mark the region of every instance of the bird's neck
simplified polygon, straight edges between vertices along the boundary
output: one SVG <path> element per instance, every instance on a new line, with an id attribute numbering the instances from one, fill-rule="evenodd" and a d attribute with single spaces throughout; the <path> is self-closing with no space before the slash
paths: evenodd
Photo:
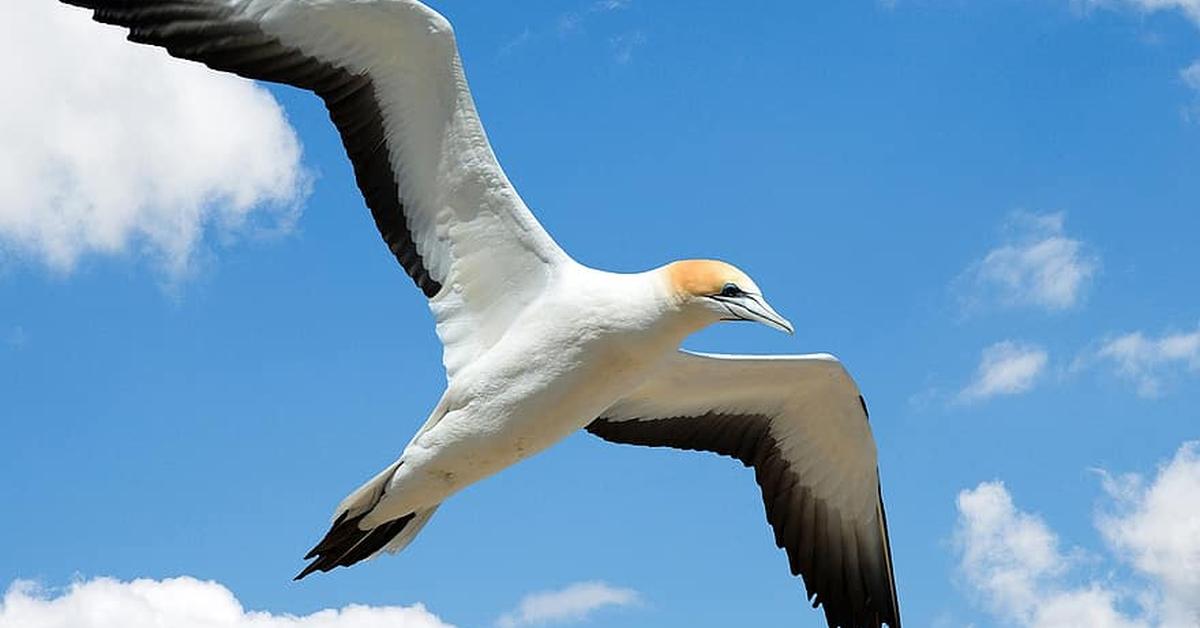
<path id="1" fill-rule="evenodd" d="M 641 297 L 646 314 L 648 333 L 672 350 L 677 349 L 684 339 L 713 323 L 711 315 L 704 311 L 686 307 L 685 302 L 671 278 L 664 267 L 634 276 L 642 285 Z"/>
<path id="2" fill-rule="evenodd" d="M 582 306 L 582 310 L 576 310 L 581 328 L 589 328 L 596 332 L 595 338 L 607 343 L 627 344 L 650 353 L 675 351 L 685 338 L 713 322 L 711 316 L 687 307 L 671 284 L 670 279 L 661 269 L 640 273 L 614 273 L 583 267 L 570 277 L 567 301 L 575 308 Z"/>

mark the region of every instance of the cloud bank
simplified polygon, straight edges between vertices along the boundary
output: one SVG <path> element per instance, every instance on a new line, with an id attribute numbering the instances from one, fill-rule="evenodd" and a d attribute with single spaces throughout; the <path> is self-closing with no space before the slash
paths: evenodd
<path id="1" fill-rule="evenodd" d="M 230 590 L 215 582 L 206 582 L 187 577 L 160 580 L 142 579 L 126 582 L 103 578 L 77 583 L 59 594 L 48 594 L 29 582 L 17 582 L 9 588 L 0 604 L 0 628 L 454 628 L 419 605 L 404 607 L 374 607 L 353 605 L 338 609 L 326 609 L 309 615 L 299 616 L 245 610 Z"/>
<path id="2" fill-rule="evenodd" d="M 1107 512 L 1097 517 L 1096 523 L 1118 562 L 1132 569 L 1132 577 L 1124 581 L 1111 577 L 1080 582 L 1072 577 L 1087 557 L 1080 549 L 1064 550 L 1057 534 L 1038 516 L 1020 510 L 1002 482 L 987 482 L 960 493 L 957 500 L 958 516 L 955 539 L 966 584 L 992 614 L 1011 625 L 1034 628 L 1182 628 L 1196 625 L 1200 611 L 1200 511 L 1200 442 L 1185 443 L 1171 460 L 1161 466 L 1152 481 L 1135 474 L 1113 478 L 1105 475 L 1104 487 L 1111 503 Z"/>
<path id="3" fill-rule="evenodd" d="M 0 252 L 41 263 L 59 272 L 70 272 L 85 255 L 146 254 L 172 278 L 186 273 L 208 230 L 225 237 L 260 231 L 288 230 L 307 189 L 300 144 L 281 107 L 266 90 L 249 81 L 170 58 L 164 51 L 125 42 L 122 30 L 91 22 L 89 12 L 42 0 L 11 0 L 6 6 L 6 21 L 21 25 L 0 38 L 0 66 L 9 83 L 20 88 L 0 101 L 0 236 Z"/>
<path id="4" fill-rule="evenodd" d="M 602 582 L 582 582 L 573 584 L 559 590 L 535 593 L 525 596 L 515 609 L 501 616 L 496 622 L 497 628 L 517 628 L 523 626 L 534 626 L 583 620 L 599 609 L 634 605 L 640 601 L 639 593 L 631 589 L 614 587 Z"/>
<path id="5" fill-rule="evenodd" d="M 964 303 L 971 308 L 991 304 L 1032 307 L 1053 311 L 1065 310 L 1076 306 L 1082 299 L 1099 267 L 1099 258 L 1088 251 L 1081 241 L 1067 236 L 1064 230 L 1065 215 L 1061 213 L 1039 215 L 1018 212 L 1009 223 L 1010 236 L 1004 243 L 988 252 L 983 258 L 972 264 L 957 282 L 964 290 Z"/>

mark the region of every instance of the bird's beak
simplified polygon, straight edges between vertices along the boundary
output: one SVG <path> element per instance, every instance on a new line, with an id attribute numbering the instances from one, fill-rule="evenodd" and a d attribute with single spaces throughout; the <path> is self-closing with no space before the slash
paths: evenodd
<path id="1" fill-rule="evenodd" d="M 743 300 L 743 307 L 748 315 L 746 319 L 762 323 L 791 335 L 794 334 L 794 327 L 790 322 L 776 311 L 760 297 L 752 294 Z"/>
<path id="2" fill-rule="evenodd" d="M 740 297 L 732 299 L 720 299 L 728 311 L 734 314 L 737 319 L 761 323 L 789 334 L 794 334 L 794 327 L 790 322 L 772 308 L 761 296 L 754 294 L 746 294 Z"/>

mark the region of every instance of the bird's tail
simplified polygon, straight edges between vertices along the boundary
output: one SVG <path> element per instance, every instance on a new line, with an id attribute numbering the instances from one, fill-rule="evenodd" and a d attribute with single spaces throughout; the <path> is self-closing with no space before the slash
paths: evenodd
<path id="1" fill-rule="evenodd" d="M 381 552 L 397 553 L 408 546 L 429 520 L 440 504 L 420 509 L 403 516 L 366 529 L 359 527 L 363 520 L 380 503 L 389 484 L 403 462 L 399 459 L 358 488 L 343 500 L 334 512 L 339 513 L 324 537 L 303 559 L 312 561 L 294 579 L 299 580 L 316 571 L 327 572 L 339 566 L 348 566 L 373 557 Z M 449 406 L 444 395 L 422 427 L 413 438 L 414 440 L 433 426 L 444 416 Z"/>
<path id="2" fill-rule="evenodd" d="M 327 572 L 339 566 L 349 566 L 373 557 L 382 552 L 396 553 L 405 548 L 416 536 L 437 509 L 436 505 L 384 523 L 369 529 L 363 529 L 358 526 L 368 512 L 352 517 L 348 517 L 349 511 L 343 511 L 320 542 L 305 556 L 305 560 L 313 560 L 294 579 L 299 580 L 316 571 Z"/>
<path id="3" fill-rule="evenodd" d="M 338 507 L 339 514 L 324 537 L 309 552 L 303 559 L 312 561 L 294 579 L 299 580 L 316 571 L 327 572 L 339 566 L 349 566 L 372 557 L 383 551 L 397 553 L 410 543 L 436 510 L 438 505 L 416 511 L 370 528 L 359 527 L 363 520 L 381 500 L 386 487 L 401 463 L 397 461 L 348 496 Z"/>

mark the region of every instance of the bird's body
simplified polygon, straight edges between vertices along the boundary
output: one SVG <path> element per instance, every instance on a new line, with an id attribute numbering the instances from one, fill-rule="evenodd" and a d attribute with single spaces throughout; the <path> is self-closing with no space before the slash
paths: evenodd
<path id="1" fill-rule="evenodd" d="M 379 523 L 440 502 L 459 489 L 549 447 L 590 423 L 652 373 L 692 330 L 680 321 L 663 320 L 670 301 L 661 273 L 618 274 L 595 270 L 571 263 L 516 320 L 511 330 L 480 358 L 458 371 L 426 425 L 406 448 L 385 495 L 364 524 Z"/>
<path id="2" fill-rule="evenodd" d="M 305 558 L 312 560 L 297 577 L 351 565 L 385 551 L 398 551 L 412 541 L 440 504 L 458 490 L 553 445 L 581 428 L 609 441 L 707 451 L 730 456 L 753 468 L 776 544 L 786 550 L 791 572 L 803 578 L 811 600 L 823 607 L 830 626 L 899 628 L 899 612 L 872 435 L 864 401 L 849 374 L 832 355 L 714 356 L 679 351 L 685 337 L 718 321 L 746 319 L 792 333 L 792 326 L 768 305 L 752 279 L 729 264 L 704 259 L 676 262 L 647 272 L 624 274 L 593 269 L 573 261 L 538 223 L 500 168 L 475 110 L 449 22 L 417 0 L 63 0 L 93 10 L 95 20 L 130 28 L 129 38 L 220 70 L 308 89 L 323 98 L 354 167 L 356 181 L 388 249 L 427 297 L 442 345 L 448 384 L 439 402 L 397 459 L 341 502 L 328 533 Z"/>

